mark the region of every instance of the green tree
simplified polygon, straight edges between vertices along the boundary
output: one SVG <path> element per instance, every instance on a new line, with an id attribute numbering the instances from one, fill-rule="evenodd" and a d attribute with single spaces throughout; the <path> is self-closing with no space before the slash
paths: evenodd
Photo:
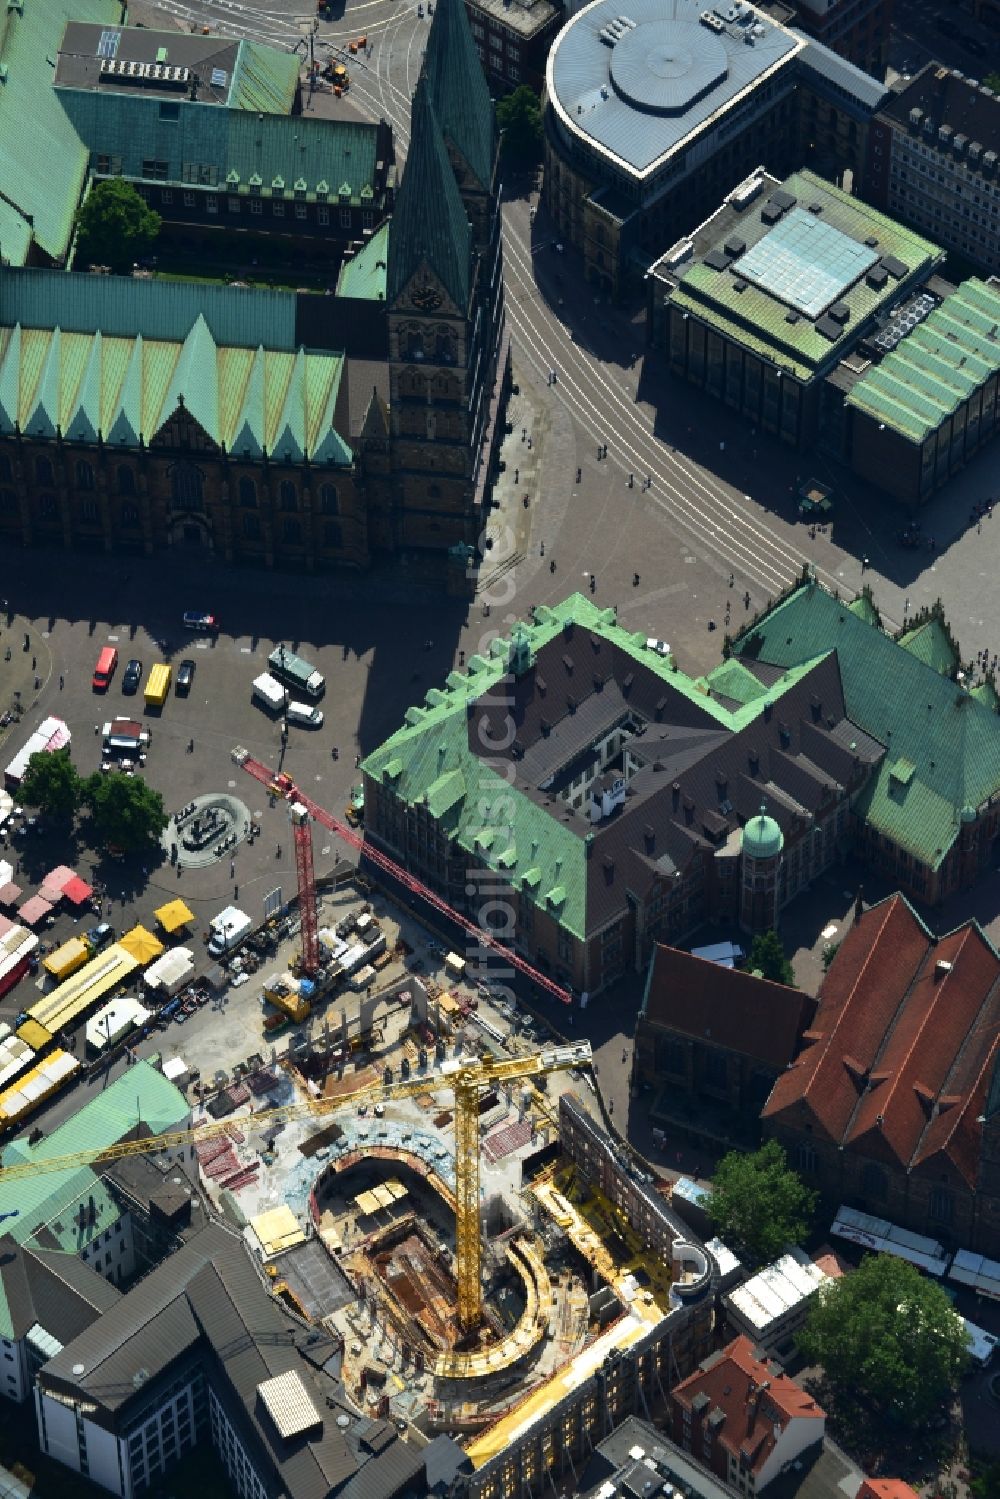
<path id="1" fill-rule="evenodd" d="M 31 755 L 17 795 L 23 802 L 54 818 L 65 821 L 69 820 L 80 806 L 83 799 L 83 782 L 71 760 L 68 748 L 54 751 L 43 751 Z"/>
<path id="2" fill-rule="evenodd" d="M 751 972 L 760 972 L 764 978 L 790 986 L 795 986 L 794 970 L 786 955 L 778 934 L 773 929 L 754 937 L 747 966 Z"/>
<path id="3" fill-rule="evenodd" d="M 981 1461 L 973 1463 L 973 1476 L 969 1486 L 971 1492 L 979 1499 L 1000 1499 L 1000 1461 Z M 1000 85 L 1000 76 L 997 83 Z"/>
<path id="4" fill-rule="evenodd" d="M 148 851 L 166 827 L 169 820 L 160 794 L 151 788 L 139 776 L 129 776 L 120 772 L 105 774 L 96 773 L 89 777 L 84 786 L 86 799 L 91 811 L 95 833 L 100 841 L 131 853 Z"/>
<path id="5" fill-rule="evenodd" d="M 80 251 L 85 260 L 92 264 L 107 265 L 117 272 L 129 271 L 137 258 L 148 252 L 160 231 L 161 217 L 148 207 L 144 200 L 130 183 L 118 177 L 96 184 L 76 213 L 76 224 L 80 239 Z"/>
<path id="6" fill-rule="evenodd" d="M 887 1416 L 908 1427 L 917 1428 L 930 1416 L 946 1408 L 968 1361 L 968 1341 L 964 1326 L 941 1287 L 907 1262 L 887 1255 L 866 1256 L 857 1272 L 825 1283 L 811 1300 L 806 1324 L 798 1339 L 800 1349 L 810 1361 L 821 1364 L 834 1390 L 863 1399 Z"/>
<path id="7" fill-rule="evenodd" d="M 513 165 L 526 167 L 534 165 L 540 160 L 542 143 L 542 122 L 539 98 L 528 85 L 521 85 L 497 104 L 496 115 L 502 134 L 502 151 L 505 159 Z"/>
<path id="8" fill-rule="evenodd" d="M 763 1263 L 780 1255 L 788 1246 L 800 1243 L 805 1238 L 817 1197 L 788 1165 L 784 1150 L 777 1141 L 771 1140 L 755 1153 L 729 1152 L 719 1163 L 713 1177 L 707 1211 L 722 1238 L 738 1256 L 753 1263 Z"/>

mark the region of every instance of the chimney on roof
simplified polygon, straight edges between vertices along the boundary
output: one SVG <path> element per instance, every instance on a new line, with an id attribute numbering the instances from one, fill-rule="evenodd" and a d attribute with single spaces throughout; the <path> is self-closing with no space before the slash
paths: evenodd
<path id="1" fill-rule="evenodd" d="M 953 962 L 939 958 L 935 964 L 934 973 L 935 981 L 939 981 L 948 975 L 953 970 Z"/>

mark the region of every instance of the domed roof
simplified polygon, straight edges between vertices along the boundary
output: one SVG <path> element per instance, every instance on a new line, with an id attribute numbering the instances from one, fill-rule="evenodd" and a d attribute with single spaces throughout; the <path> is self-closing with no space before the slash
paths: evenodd
<path id="1" fill-rule="evenodd" d="M 782 852 L 783 844 L 783 835 L 777 822 L 766 814 L 763 807 L 758 814 L 749 819 L 743 830 L 742 841 L 742 853 L 753 859 L 766 859 L 775 857 Z"/>

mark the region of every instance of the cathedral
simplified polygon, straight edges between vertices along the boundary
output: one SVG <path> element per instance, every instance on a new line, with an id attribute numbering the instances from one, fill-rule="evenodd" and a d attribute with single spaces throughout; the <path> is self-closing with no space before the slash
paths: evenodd
<path id="1" fill-rule="evenodd" d="M 388 557 L 462 592 L 467 586 L 497 464 L 510 364 L 504 314 L 498 136 L 493 107 L 461 0 L 440 0 L 412 104 L 410 151 L 397 188 L 389 126 L 253 114 L 274 161 L 293 139 L 316 160 L 293 181 L 273 165 L 255 173 L 239 128 L 257 100 L 237 101 L 226 116 L 194 97 L 164 103 L 158 76 L 118 99 L 59 64 L 53 91 L 81 140 L 88 181 L 125 174 L 157 212 L 187 214 L 169 232 L 199 242 L 198 215 L 218 234 L 231 226 L 277 231 L 270 215 L 301 219 L 300 228 L 365 222 L 364 236 L 346 242 L 335 287 L 323 294 L 70 271 L 71 255 L 30 253 L 0 272 L 0 543 L 145 554 L 176 546 L 207 550 L 227 561 L 270 568 L 365 569 Z M 174 124 L 200 108 L 215 128 L 209 166 L 170 163 L 167 144 L 153 162 L 115 153 L 113 134 L 142 135 L 131 117 L 148 105 Z"/>

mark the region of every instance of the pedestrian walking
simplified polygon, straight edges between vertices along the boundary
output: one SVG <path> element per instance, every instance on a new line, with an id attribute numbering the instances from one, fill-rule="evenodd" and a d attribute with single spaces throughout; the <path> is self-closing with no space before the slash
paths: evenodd
<path id="1" fill-rule="evenodd" d="M 63 674 L 60 674 L 59 679 L 59 689 L 62 690 L 64 689 L 64 678 Z"/>

